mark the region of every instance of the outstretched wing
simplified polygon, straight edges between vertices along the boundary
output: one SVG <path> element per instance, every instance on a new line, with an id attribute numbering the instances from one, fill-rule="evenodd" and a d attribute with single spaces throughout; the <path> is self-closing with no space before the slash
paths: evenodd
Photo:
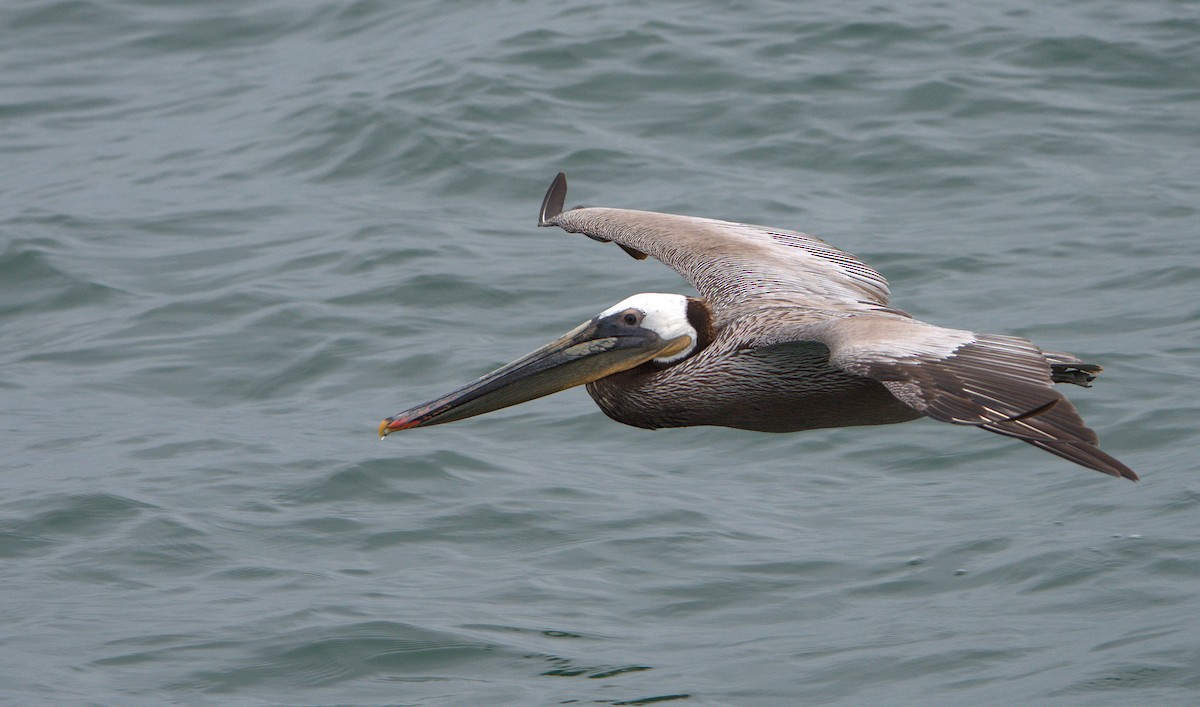
<path id="1" fill-rule="evenodd" d="M 579 208 L 563 212 L 567 180 L 560 172 L 546 194 L 539 217 L 539 226 L 556 226 L 606 242 L 614 242 L 636 258 L 652 256 L 679 272 L 710 302 L 719 320 L 739 322 L 738 342 L 753 347 L 792 341 L 818 341 L 829 347 L 831 364 L 848 372 L 880 381 L 894 396 L 923 415 L 949 423 L 971 425 L 1026 442 L 1088 468 L 1134 480 L 1139 477 L 1125 465 L 1098 449 L 1096 434 L 1084 424 L 1074 406 L 1053 387 L 1055 380 L 1086 385 L 1098 369 L 1063 353 L 1046 354 L 1026 339 L 939 328 L 919 322 L 887 306 L 889 293 L 886 280 L 862 261 L 807 234 L 702 218 L 610 208 Z"/>
<path id="2" fill-rule="evenodd" d="M 897 398 L 924 415 L 940 421 L 973 426 L 1015 438 L 1089 468 L 1137 481 L 1138 477 L 1129 467 L 1099 449 L 1097 434 L 1085 425 L 1075 407 L 1054 387 L 1052 360 L 1032 343 L 1022 338 L 940 328 L 912 320 L 874 315 L 829 320 L 812 329 L 830 348 L 830 363 L 849 372 L 881 381 Z"/>
<path id="3" fill-rule="evenodd" d="M 653 256 L 686 277 L 719 313 L 765 297 L 779 301 L 794 301 L 806 307 L 857 310 L 887 309 L 889 290 L 885 278 L 857 258 L 814 237 L 797 232 L 703 218 L 612 208 L 580 208 L 562 211 L 566 190 L 565 174 L 559 173 L 545 196 L 539 218 L 539 226 L 556 226 L 605 242 L 615 242 L 635 257 Z"/>

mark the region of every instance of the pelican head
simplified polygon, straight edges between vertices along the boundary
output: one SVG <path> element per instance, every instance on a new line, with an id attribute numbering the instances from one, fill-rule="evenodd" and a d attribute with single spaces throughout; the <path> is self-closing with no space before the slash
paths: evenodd
<path id="1" fill-rule="evenodd" d="M 700 338 L 693 317 L 709 312 L 703 302 L 677 294 L 641 293 L 630 297 L 606 309 L 558 339 L 517 360 L 502 367 L 451 393 L 383 420 L 379 427 L 380 438 L 400 430 L 455 421 L 514 405 L 587 383 L 646 364 L 671 365 L 679 362 L 696 352 Z"/>

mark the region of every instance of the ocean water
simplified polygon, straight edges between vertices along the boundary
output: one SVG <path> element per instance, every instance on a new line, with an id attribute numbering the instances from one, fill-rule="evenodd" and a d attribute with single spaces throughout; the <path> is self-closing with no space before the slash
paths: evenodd
<path id="1" fill-rule="evenodd" d="M 1185 1 L 1002 0 L 993 3 L 483 2 L 18 0 L 0 7 L 0 343 L 0 700 L 12 704 L 1064 704 L 1189 704 L 1200 696 L 1200 299 L 1200 10 Z M 1137 485 L 1088 471 L 1009 439 L 934 422 L 780 435 L 707 428 L 647 432 L 610 422 L 580 389 L 461 423 L 376 438 L 380 418 L 443 393 L 536 347 L 635 291 L 690 291 L 667 267 L 534 222 L 544 188 L 560 169 L 572 180 L 568 201 L 757 222 L 811 232 L 865 259 L 890 279 L 895 304 L 932 323 L 1023 336 L 1106 366 L 1094 389 L 1067 391 L 1108 450 L 1143 476 Z"/>

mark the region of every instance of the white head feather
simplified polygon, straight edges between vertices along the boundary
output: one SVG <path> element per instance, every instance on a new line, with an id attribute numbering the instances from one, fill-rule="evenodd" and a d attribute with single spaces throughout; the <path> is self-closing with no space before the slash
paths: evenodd
<path id="1" fill-rule="evenodd" d="M 669 293 L 640 293 L 627 298 L 603 311 L 599 316 L 605 317 L 630 309 L 639 310 L 642 314 L 641 327 L 653 331 L 661 338 L 668 341 L 685 335 L 690 337 L 692 343 L 685 349 L 668 357 L 653 359 L 658 363 L 673 363 L 686 357 L 694 350 L 699 335 L 687 317 L 688 303 L 686 296 Z"/>

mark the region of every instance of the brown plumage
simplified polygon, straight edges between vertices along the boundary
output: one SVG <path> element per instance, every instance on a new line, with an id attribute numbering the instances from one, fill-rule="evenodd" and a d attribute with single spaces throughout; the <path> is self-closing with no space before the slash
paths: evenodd
<path id="1" fill-rule="evenodd" d="M 904 422 L 922 415 L 896 398 L 880 382 L 832 367 L 827 346 L 815 341 L 792 341 L 758 346 L 748 345 L 762 321 L 760 317 L 744 317 L 731 321 L 701 341 L 694 354 L 677 363 L 666 366 L 650 363 L 588 383 L 587 390 L 607 416 L 626 424 L 649 429 L 703 425 L 716 425 L 765 432 L 791 432 L 819 428 Z M 703 306 L 690 308 L 689 317 L 698 331 L 711 322 L 712 313 L 703 300 L 692 299 Z"/>
<path id="2" fill-rule="evenodd" d="M 636 257 L 654 256 L 694 284 L 702 299 L 688 310 L 691 324 L 709 336 L 680 361 L 666 364 L 651 361 L 588 383 L 588 390 L 604 412 L 620 422 L 644 428 L 715 425 L 771 432 L 901 422 L 925 416 L 944 422 L 973 426 L 1018 439 L 1086 467 L 1135 481 L 1133 470 L 1099 449 L 1096 434 L 1084 424 L 1075 407 L 1053 387 L 1057 381 L 1087 386 L 1101 369 L 1062 352 L 1044 352 L 1026 339 L 934 327 L 890 306 L 888 284 L 882 276 L 857 258 L 803 233 L 701 218 L 612 208 L 579 208 L 563 211 L 567 180 L 560 172 L 547 193 L 538 222 L 618 245 Z"/>

